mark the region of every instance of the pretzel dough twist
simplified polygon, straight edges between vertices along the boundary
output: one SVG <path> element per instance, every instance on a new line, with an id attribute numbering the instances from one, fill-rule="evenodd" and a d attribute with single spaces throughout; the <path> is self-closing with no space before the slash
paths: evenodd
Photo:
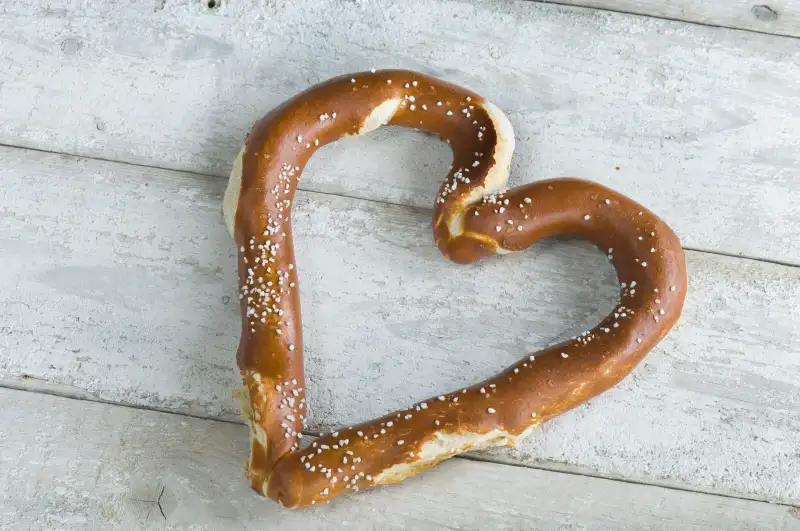
<path id="1" fill-rule="evenodd" d="M 255 123 L 235 163 L 224 198 L 224 220 L 239 249 L 238 262 L 243 327 L 237 358 L 243 381 L 243 411 L 251 431 L 251 454 L 246 473 L 254 490 L 288 507 L 303 507 L 329 500 L 347 491 L 402 481 L 449 457 L 472 449 L 513 445 L 536 426 L 584 402 L 619 383 L 664 336 L 680 317 L 687 288 L 684 253 L 674 232 L 654 214 L 626 197 L 595 183 L 576 179 L 558 179 L 536 182 L 504 192 L 515 141 L 511 126 L 501 110 L 470 91 L 412 71 L 390 70 L 344 76 L 316 85 L 277 107 Z M 620 302 L 600 324 L 579 336 L 526 357 L 486 381 L 436 397 L 362 424 L 322 436 L 301 450 L 306 407 L 297 270 L 294 265 L 290 209 L 301 170 L 318 147 L 345 136 L 363 134 L 385 124 L 415 127 L 444 138 L 453 149 L 453 165 L 436 199 L 433 217 L 434 240 L 443 254 L 456 263 L 470 263 L 487 256 L 522 250 L 541 238 L 558 235 L 586 238 L 607 253 L 621 282 Z"/>

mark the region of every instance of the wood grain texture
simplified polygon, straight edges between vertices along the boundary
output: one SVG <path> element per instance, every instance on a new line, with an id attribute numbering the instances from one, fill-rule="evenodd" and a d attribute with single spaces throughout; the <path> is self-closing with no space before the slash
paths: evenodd
<path id="1" fill-rule="evenodd" d="M 553 530 L 710 529 L 799 531 L 800 515 L 789 507 L 517 467 L 455 459 L 399 486 L 383 487 L 340 498 L 323 506 L 291 512 L 251 492 L 242 477 L 242 457 L 247 451 L 247 434 L 244 426 L 10 390 L 0 389 L 0 425 L 15 427 L 0 432 L 0 528 L 36 530 L 180 529 L 207 530 L 279 529 L 290 531 L 352 529 L 356 530 L 533 529 Z"/>
<path id="2" fill-rule="evenodd" d="M 236 252 L 223 224 L 220 208 L 224 182 L 216 178 L 1 147 L 0 248 L 4 269 L 0 279 L 0 376 L 17 387 L 31 381 L 42 390 L 51 384 L 80 396 L 226 419 L 239 417 L 231 392 L 238 384 L 234 358 L 240 328 L 234 268 Z M 432 244 L 429 211 L 314 193 L 300 193 L 293 213 L 303 315 L 312 430 L 324 430 L 365 420 L 489 376 L 526 354 L 580 332 L 595 324 L 616 302 L 616 278 L 602 254 L 579 242 L 544 241 L 527 252 L 464 267 L 447 262 Z M 654 352 L 619 387 L 545 426 L 517 450 L 483 454 L 486 458 L 789 503 L 800 503 L 800 328 L 800 268 L 693 252 L 688 254 L 690 288 L 683 320 Z"/>
<path id="3" fill-rule="evenodd" d="M 211 11 L 195 0 L 159 2 L 76 2 L 57 10 L 46 0 L 3 3 L 0 30 L 0 143 L 226 176 L 249 126 L 275 105 L 312 84 L 342 73 L 374 67 L 412 68 L 470 87 L 499 105 L 509 116 L 518 138 L 511 185 L 546 177 L 577 176 L 596 180 L 644 202 L 674 227 L 687 247 L 800 264 L 800 204 L 794 198 L 800 186 L 800 47 L 794 39 L 608 12 L 523 1 L 410 0 L 400 3 L 383 0 L 224 1 Z M 362 139 L 330 146 L 316 156 L 303 182 L 307 189 L 428 208 L 451 157 L 446 147 L 414 134 L 386 130 Z"/>
<path id="4" fill-rule="evenodd" d="M 800 37 L 800 4 L 793 0 L 609 0 L 534 0 L 555 4 L 580 6 L 680 20 L 690 22 L 748 30 L 787 36 Z"/>

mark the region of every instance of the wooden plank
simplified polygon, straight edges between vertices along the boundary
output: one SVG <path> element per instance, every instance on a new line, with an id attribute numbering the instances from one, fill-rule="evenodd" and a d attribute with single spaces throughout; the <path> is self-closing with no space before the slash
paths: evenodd
<path id="1" fill-rule="evenodd" d="M 224 227 L 220 207 L 224 184 L 221 179 L 2 147 L 0 202 L 0 251 L 4 269 L 0 279 L 0 376 L 15 385 L 60 386 L 59 390 L 111 401 L 227 419 L 239 418 L 231 392 L 238 385 L 234 357 L 240 328 L 236 295 L 235 249 Z M 614 303 L 617 292 L 614 273 L 602 254 L 580 243 L 546 241 L 529 252 L 464 267 L 446 262 L 432 244 L 429 211 L 312 193 L 300 193 L 293 213 L 301 284 L 312 431 L 351 424 L 486 377 L 524 355 L 593 326 Z M 800 269 L 689 251 L 690 292 L 682 322 L 627 380 L 609 393 L 543 427 L 515 452 L 497 452 L 488 457 L 728 494 L 795 503 L 800 502 L 800 386 L 800 305 Z"/>
<path id="2" fill-rule="evenodd" d="M 273 106 L 315 82 L 350 71 L 395 66 L 417 69 L 474 88 L 506 110 L 517 133 L 517 150 L 512 169 L 512 184 L 559 175 L 583 176 L 603 183 L 646 203 L 674 227 L 687 247 L 800 264 L 800 203 L 794 200 L 800 183 L 797 167 L 800 145 L 800 48 L 794 39 L 524 1 L 409 0 L 401 3 L 342 0 L 304 0 L 297 2 L 223 1 L 219 9 L 207 10 L 197 0 L 175 0 L 158 4 L 117 0 L 82 3 L 69 9 L 52 9 L 46 0 L 3 3 L 0 37 L 0 143 L 226 176 L 249 126 Z M 303 179 L 307 189 L 429 208 L 451 158 L 446 146 L 413 134 L 386 130 L 369 137 L 329 146 L 318 154 Z"/>
<path id="3" fill-rule="evenodd" d="M 499 529 L 619 530 L 636 529 L 755 529 L 788 531 L 800 529 L 800 513 L 789 507 L 517 467 L 455 459 L 399 486 L 383 487 L 339 498 L 328 504 L 308 510 L 288 511 L 250 491 L 242 475 L 242 457 L 247 451 L 247 432 L 243 426 L 31 393 L 0 389 L 0 425 L 15 428 L 0 431 L 0 528 L 13 529 L 105 530 L 110 529 L 204 529 L 225 530 L 263 528 L 291 530 L 324 529 Z"/>
<path id="4" fill-rule="evenodd" d="M 795 0 L 773 0 L 763 3 L 746 0 L 535 0 L 548 3 L 587 7 L 666 18 L 704 24 L 755 31 L 778 35 L 800 37 L 800 6 Z"/>

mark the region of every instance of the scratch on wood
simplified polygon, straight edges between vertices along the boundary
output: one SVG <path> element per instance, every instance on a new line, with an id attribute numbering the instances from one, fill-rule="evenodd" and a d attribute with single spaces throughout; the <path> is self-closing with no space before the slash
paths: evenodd
<path id="1" fill-rule="evenodd" d="M 4 323 L 14 323 L 14 333 L 5 342 L 6 362 L 18 372 L 97 392 L 104 400 L 239 419 L 230 390 L 236 387 L 235 352 L 240 327 L 235 280 L 235 250 L 222 223 L 217 192 L 225 186 L 221 179 L 92 160 L 79 164 L 72 158 L 2 147 L 4 187 L 0 187 L 0 204 L 14 205 L 14 218 L 1 239 L 25 230 L 26 215 L 44 227 L 5 249 L 0 292 L 10 299 L 35 301 L 44 286 L 49 286 L 48 303 L 34 313 L 17 304 L 5 308 Z M 429 241 L 429 211 L 303 191 L 293 214 L 299 267 L 303 274 L 302 304 L 310 310 L 306 324 L 307 380 L 313 408 L 309 429 L 317 431 L 368 418 L 444 390 L 456 388 L 513 360 L 528 349 L 572 336 L 605 314 L 601 304 L 614 298 L 618 283 L 605 257 L 578 243 L 541 242 L 535 252 L 485 263 L 468 272 L 447 263 Z M 787 454 L 787 468 L 800 461 L 790 443 L 799 431 L 791 421 L 800 372 L 794 361 L 800 317 L 800 269 L 690 251 L 692 294 L 681 323 L 631 379 L 602 398 L 602 407 L 585 407 L 539 431 L 515 453 L 492 454 L 522 463 L 559 462 L 593 471 L 679 486 L 782 500 L 800 495 L 797 485 L 776 470 L 777 456 Z M 773 442 L 752 440 L 750 433 L 775 432 Z M 166 491 L 160 505 L 175 519 Z M 361 392 L 377 397 L 374 401 L 357 400 Z M 57 366 L 48 369 L 54 351 L 59 353 Z M 339 385 L 329 386 L 330 375 L 341 376 Z M 769 356 L 770 364 L 757 364 L 761 356 Z"/>
<path id="2" fill-rule="evenodd" d="M 161 500 L 166 488 L 165 484 L 161 490 L 156 502 L 164 520 L 166 520 L 167 519 L 163 508 L 161 504 Z"/>
<path id="3" fill-rule="evenodd" d="M 240 458 L 247 445 L 246 427 L 97 403 L 84 402 L 38 394 L 0 389 L 0 424 L 19 427 L 1 434 L 7 455 L 22 457 L 0 462 L 0 471 L 7 487 L 5 504 L 20 511 L 0 511 L 0 529 L 41 529 L 42 514 L 64 531 L 83 531 L 87 529 L 141 529 L 162 526 L 152 514 L 154 501 L 146 502 L 148 511 L 119 511 L 130 492 L 130 478 L 135 476 L 142 485 L 158 485 L 165 502 L 176 489 L 167 494 L 162 479 L 166 470 L 181 489 L 182 510 L 170 513 L 169 526 L 176 529 L 280 529 L 284 531 L 305 531 L 309 529 L 388 530 L 442 528 L 442 521 L 454 529 L 573 529 L 578 521 L 585 527 L 607 531 L 638 529 L 723 529 L 733 531 L 756 529 L 795 530 L 794 520 L 787 521 L 785 506 L 609 480 L 459 459 L 445 463 L 410 482 L 340 499 L 336 504 L 317 510 L 290 513 L 254 494 L 241 473 Z M 102 461 L 104 470 L 90 486 L 82 482 L 75 463 Z M 30 477 L 63 477 L 56 488 L 41 489 L 31 498 Z M 59 459 L 29 459 L 30 441 L 34 440 L 41 455 L 59 455 Z M 119 440 L 135 440 L 136 444 L 120 445 Z"/>

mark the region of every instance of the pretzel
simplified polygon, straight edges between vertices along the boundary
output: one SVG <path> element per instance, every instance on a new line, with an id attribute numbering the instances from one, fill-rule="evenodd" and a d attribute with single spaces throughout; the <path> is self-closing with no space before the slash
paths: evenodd
<path id="1" fill-rule="evenodd" d="M 513 446 L 536 427 L 618 384 L 671 329 L 682 311 L 687 285 L 684 254 L 677 236 L 659 217 L 627 197 L 593 182 L 568 178 L 545 180 L 505 190 L 515 140 L 510 122 L 498 108 L 469 90 L 412 71 L 383 70 L 338 77 L 312 87 L 278 106 L 254 124 L 235 162 L 223 200 L 224 223 L 237 244 L 242 330 L 237 359 L 243 383 L 239 396 L 252 439 L 246 474 L 253 489 L 289 508 L 304 507 L 325 502 L 345 492 L 400 482 L 460 453 L 481 448 Z M 435 244 L 448 259 L 464 265 L 495 254 L 521 251 L 543 237 L 564 236 L 588 239 L 606 253 L 620 280 L 620 300 L 611 313 L 596 326 L 578 336 L 525 357 L 488 380 L 432 398 L 359 425 L 323 435 L 311 442 L 301 441 L 307 413 L 297 269 L 295 265 L 290 212 L 294 195 L 304 165 L 318 148 L 345 136 L 362 135 L 386 124 L 413 127 L 443 138 L 453 149 L 453 165 L 435 200 L 432 223 Z"/>

